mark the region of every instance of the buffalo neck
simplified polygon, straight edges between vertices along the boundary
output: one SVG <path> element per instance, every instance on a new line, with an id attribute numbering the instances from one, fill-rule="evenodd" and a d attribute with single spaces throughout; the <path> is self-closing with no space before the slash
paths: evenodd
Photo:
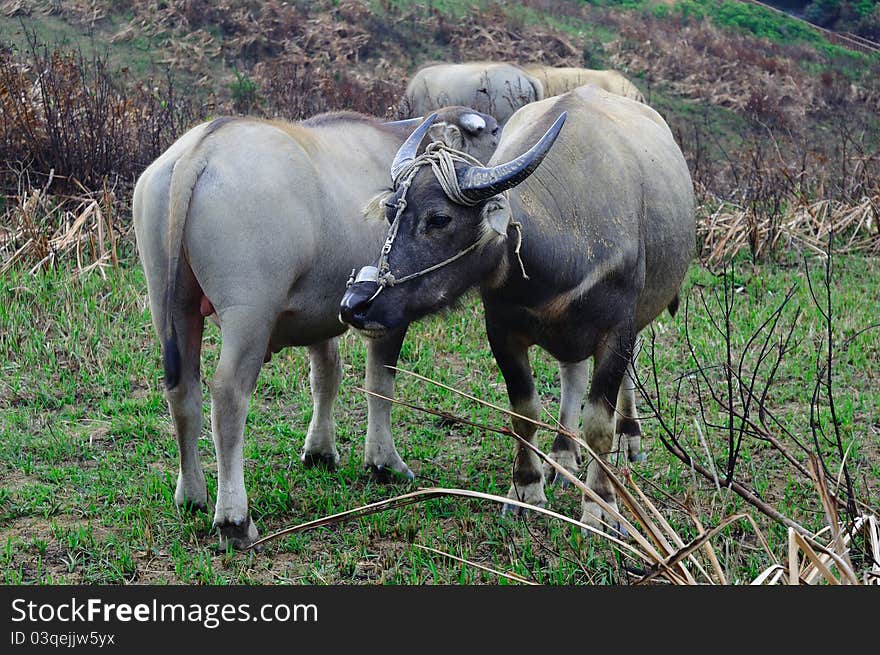
<path id="1" fill-rule="evenodd" d="M 576 285 L 583 275 L 583 260 L 578 255 L 570 234 L 558 229 L 548 229 L 545 207 L 533 202 L 517 187 L 509 192 L 512 220 L 508 230 L 504 253 L 495 270 L 495 274 L 487 277 L 482 286 L 484 293 L 527 307 L 537 307 L 551 299 L 560 289 Z M 521 239 L 517 232 L 516 222 L 520 225 Z M 518 243 L 520 252 L 516 253 Z"/>

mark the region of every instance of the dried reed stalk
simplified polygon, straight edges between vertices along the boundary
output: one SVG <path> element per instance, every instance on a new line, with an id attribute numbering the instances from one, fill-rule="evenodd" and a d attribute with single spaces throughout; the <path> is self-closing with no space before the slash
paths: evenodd
<path id="1" fill-rule="evenodd" d="M 613 468 L 596 455 L 578 435 L 557 427 L 523 416 L 421 375 L 394 367 L 389 367 L 445 389 L 511 416 L 515 416 L 541 427 L 561 432 L 581 445 L 606 472 L 620 499 L 636 517 L 653 542 L 649 543 L 633 524 L 566 469 L 550 458 L 535 446 L 508 429 L 478 424 L 471 421 L 364 390 L 360 390 L 388 401 L 467 425 L 510 435 L 532 451 L 580 490 L 586 496 L 601 506 L 613 519 L 626 527 L 634 540 L 646 556 L 655 562 L 648 579 L 653 579 L 660 571 L 675 584 L 697 584 L 695 578 L 683 564 L 683 560 L 687 558 L 693 561 L 699 570 L 710 583 L 714 582 L 703 567 L 691 555 L 731 521 L 749 517 L 740 514 L 728 517 L 707 533 L 701 529 L 701 534 L 688 544 L 674 531 L 658 510 L 628 476 L 627 480 L 639 496 L 638 501 L 620 480 Z M 664 530 L 670 535 L 679 548 L 675 550 L 664 538 Z M 652 516 L 658 520 L 659 525 L 652 520 Z"/>
<path id="2" fill-rule="evenodd" d="M 18 196 L 16 204 L 7 211 L 3 223 L 10 226 L 0 236 L 0 274 L 6 273 L 15 266 L 26 265 L 30 274 L 51 266 L 64 257 L 75 256 L 78 275 L 82 275 L 96 269 L 103 277 L 106 266 L 118 267 L 117 239 L 112 220 L 113 212 L 110 193 L 105 189 L 103 193 L 103 203 L 87 195 L 67 198 L 48 197 L 41 189 Z"/>
<path id="3" fill-rule="evenodd" d="M 707 264 L 714 264 L 728 259 L 743 251 L 757 248 L 756 255 L 767 256 L 784 244 L 799 247 L 824 257 L 829 234 L 841 236 L 834 252 L 841 254 L 863 253 L 874 255 L 880 254 L 880 230 L 878 226 L 880 195 L 863 197 L 856 205 L 827 200 L 808 203 L 792 198 L 788 212 L 782 216 L 756 215 L 749 210 L 729 204 L 722 204 L 711 213 L 698 218 L 698 233 L 703 241 L 701 257 Z"/>
<path id="4" fill-rule="evenodd" d="M 532 586 L 538 586 L 538 583 L 524 578 L 515 574 L 503 572 L 481 564 L 426 546 L 419 544 L 414 544 L 416 548 L 435 554 L 439 555 L 470 566 L 519 583 Z"/>

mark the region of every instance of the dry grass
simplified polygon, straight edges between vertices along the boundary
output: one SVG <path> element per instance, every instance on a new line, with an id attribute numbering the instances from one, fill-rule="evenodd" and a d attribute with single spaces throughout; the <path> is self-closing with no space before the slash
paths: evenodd
<path id="1" fill-rule="evenodd" d="M 832 492 L 828 489 L 818 459 L 811 457 L 811 473 L 826 519 L 827 526 L 814 535 L 802 535 L 790 527 L 788 531 L 788 560 L 784 566 L 777 563 L 768 568 L 756 577 L 752 584 L 785 584 L 792 585 L 825 583 L 829 585 L 880 585 L 880 529 L 877 517 L 872 514 L 859 515 L 850 525 L 843 524 L 838 515 Z M 850 553 L 855 537 L 863 539 L 862 550 L 867 556 L 864 570 L 860 571 L 854 566 Z"/>
<path id="2" fill-rule="evenodd" d="M 760 213 L 728 203 L 723 203 L 709 212 L 704 207 L 698 220 L 698 236 L 701 246 L 700 259 L 710 265 L 730 259 L 743 252 L 750 252 L 758 259 L 767 258 L 780 251 L 802 251 L 823 256 L 831 234 L 837 236 L 835 251 L 842 254 L 861 253 L 875 256 L 880 254 L 880 195 L 874 195 L 854 204 L 829 200 L 812 202 L 798 201 L 780 217 Z"/>
<path id="3" fill-rule="evenodd" d="M 39 43 L 34 33 L 28 33 L 28 46 L 23 52 L 15 52 L 0 45 L 0 192 L 9 193 L 21 188 L 22 172 L 30 174 L 30 180 L 45 179 L 53 172 L 55 193 L 78 193 L 84 187 L 91 193 L 108 184 L 132 185 L 138 174 L 173 141 L 192 120 L 192 99 L 178 97 L 172 81 L 132 80 L 122 71 L 112 71 L 107 56 L 94 52 L 89 55 L 68 47 L 50 47 Z"/>
<path id="4" fill-rule="evenodd" d="M 817 62 L 816 54 L 803 47 L 778 45 L 765 40 L 724 30 L 706 21 L 677 23 L 640 15 L 637 21 L 629 14 L 607 13 L 602 18 L 620 29 L 622 38 L 610 46 L 610 58 L 615 67 L 643 71 L 651 82 L 662 82 L 678 94 L 744 113 L 753 114 L 765 121 L 791 129 L 802 129 L 805 116 L 849 104 L 863 105 L 870 111 L 880 110 L 880 88 L 869 82 L 855 82 L 838 73 L 826 72 L 820 75 L 808 73 L 802 65 L 804 61 Z"/>
<path id="5" fill-rule="evenodd" d="M 0 275 L 17 265 L 28 266 L 30 275 L 55 265 L 63 258 L 75 258 L 76 269 L 80 275 L 96 270 L 104 277 L 104 267 L 119 265 L 117 242 L 124 236 L 119 231 L 119 221 L 115 220 L 117 202 L 114 192 L 105 186 L 99 194 L 89 193 L 83 189 L 80 195 L 59 197 L 49 195 L 46 190 L 52 183 L 52 175 L 44 189 L 23 188 L 12 200 L 11 206 L 6 211 L 0 232 Z"/>

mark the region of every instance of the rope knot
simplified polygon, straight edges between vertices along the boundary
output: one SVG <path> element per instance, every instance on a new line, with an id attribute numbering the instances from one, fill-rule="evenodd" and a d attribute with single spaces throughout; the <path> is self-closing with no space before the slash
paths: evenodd
<path id="1" fill-rule="evenodd" d="M 401 200 L 405 195 L 405 191 L 411 183 L 418 169 L 423 166 L 429 165 L 444 192 L 453 202 L 466 206 L 474 206 L 479 204 L 480 200 L 474 200 L 465 195 L 459 187 L 458 179 L 455 169 L 455 162 L 471 165 L 482 166 L 482 163 L 469 154 L 453 148 L 439 141 L 435 141 L 429 144 L 423 153 L 412 160 L 393 181 L 395 188 L 399 185 L 405 187 Z"/>
<path id="2" fill-rule="evenodd" d="M 448 198 L 459 205 L 473 207 L 483 202 L 468 197 L 460 188 L 455 168 L 456 162 L 478 166 L 483 166 L 481 162 L 467 153 L 455 149 L 441 142 L 431 142 L 422 154 L 414 158 L 393 180 L 393 185 L 400 195 L 395 205 L 397 210 L 380 256 L 377 280 L 380 290 L 429 273 L 454 261 L 482 245 L 482 241 L 478 240 L 455 255 L 433 266 L 397 279 L 391 274 L 388 257 L 398 232 L 401 217 L 407 206 L 406 196 L 416 174 L 421 166 L 430 166 L 435 177 Z M 528 279 L 520 252 L 522 241 L 522 231 L 520 222 L 513 221 L 512 225 L 517 230 L 517 243 L 515 251 L 524 279 Z"/>

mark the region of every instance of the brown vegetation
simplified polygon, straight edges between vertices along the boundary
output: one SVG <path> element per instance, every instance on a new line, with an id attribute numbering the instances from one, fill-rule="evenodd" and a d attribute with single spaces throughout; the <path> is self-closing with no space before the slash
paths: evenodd
<path id="1" fill-rule="evenodd" d="M 586 37 L 527 23 L 500 3 L 453 20 L 438 10 L 416 5 L 404 10 L 387 1 L 377 13 L 361 0 L 326 3 L 184 0 L 163 2 L 88 0 L 59 3 L 33 0 L 3 7 L 17 14 L 55 13 L 71 24 L 104 30 L 117 43 L 149 38 L 158 62 L 177 75 L 137 80 L 126 67 L 113 68 L 107 55 L 39 44 L 32 33 L 28 47 L 16 52 L 0 43 L 0 185 L 6 199 L 0 245 L 0 263 L 54 261 L 36 241 L 24 248 L 36 226 L 46 226 L 45 244 L 48 249 L 65 224 L 60 216 L 80 214 L 90 198 L 108 188 L 115 189 L 116 205 L 103 211 L 123 238 L 129 223 L 128 199 L 135 177 L 188 126 L 211 115 L 239 113 L 298 119 L 324 111 L 346 109 L 393 118 L 409 73 L 441 52 L 447 60 L 511 59 L 557 65 L 607 65 L 639 77 L 650 98 L 662 94 L 671 109 L 663 112 L 686 154 L 701 201 L 702 253 L 714 262 L 747 248 L 756 257 L 764 257 L 790 246 L 811 249 L 830 231 L 846 232 L 847 248 L 877 250 L 880 197 L 880 151 L 874 133 L 880 93 L 877 80 L 855 82 L 833 67 L 818 75 L 807 71 L 822 65 L 822 56 L 808 46 L 780 45 L 680 17 L 656 18 L 647 13 L 617 12 L 580 3 L 534 0 L 525 4 L 560 17 L 585 19 L 621 34 L 603 47 Z M 711 104 L 736 113 L 740 124 L 720 131 Z M 122 25 L 117 21 L 123 10 L 131 17 Z M 702 108 L 702 114 L 686 109 L 690 102 Z M 179 93 L 183 81 L 196 92 Z"/>
<path id="2" fill-rule="evenodd" d="M 803 63 L 818 64 L 822 59 L 811 47 L 797 45 L 781 45 L 746 35 L 727 32 L 706 21 L 662 21 L 650 16 L 640 16 L 637 22 L 624 13 L 607 17 L 620 29 L 622 39 L 614 43 L 609 59 L 616 66 L 645 72 L 648 81 L 664 84 L 678 94 L 728 108 L 789 129 L 807 128 L 806 116 L 848 106 L 862 105 L 867 112 L 880 110 L 880 88 L 876 82 L 854 82 L 838 71 L 828 71 L 818 75 L 807 72 Z"/>
<path id="3" fill-rule="evenodd" d="M 93 190 L 101 188 L 107 181 L 122 180 L 128 184 L 193 120 L 190 100 L 178 97 L 171 80 L 161 82 L 132 80 L 119 72 L 108 70 L 107 60 L 96 54 L 87 57 L 81 52 L 41 46 L 32 38 L 29 51 L 17 57 L 8 50 L 0 50 L 0 158 L 4 166 L 1 179 L 5 193 L 18 186 L 18 171 L 41 177 L 51 175 L 56 182 L 52 192 L 69 191 L 81 185 Z"/>

